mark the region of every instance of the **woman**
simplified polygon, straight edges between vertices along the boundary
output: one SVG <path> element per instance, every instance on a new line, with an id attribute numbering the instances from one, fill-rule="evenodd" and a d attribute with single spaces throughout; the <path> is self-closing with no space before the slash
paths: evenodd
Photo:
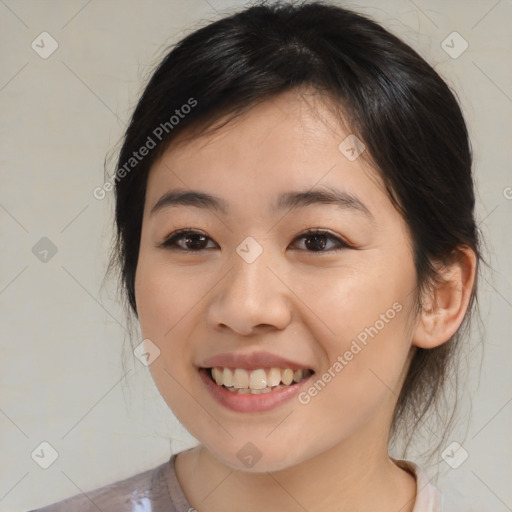
<path id="1" fill-rule="evenodd" d="M 143 92 L 127 130 L 112 184 L 116 190 L 117 262 L 129 305 L 139 320 L 144 342 L 140 350 L 166 403 L 199 443 L 156 468 L 39 510 L 101 510 L 105 512 L 151 510 L 215 512 L 236 510 L 432 512 L 441 510 L 441 497 L 418 464 L 389 456 L 389 441 L 407 441 L 417 424 L 437 403 L 463 327 L 467 322 L 474 303 L 479 256 L 469 140 L 463 117 L 453 94 L 434 70 L 412 49 L 371 20 L 344 8 L 314 2 L 252 6 L 186 36 L 162 61 Z"/>

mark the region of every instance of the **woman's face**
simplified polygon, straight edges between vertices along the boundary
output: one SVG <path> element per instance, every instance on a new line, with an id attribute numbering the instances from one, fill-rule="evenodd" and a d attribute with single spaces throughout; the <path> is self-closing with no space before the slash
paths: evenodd
<path id="1" fill-rule="evenodd" d="M 256 471 L 282 470 L 340 446 L 387 450 L 387 438 L 392 414 L 407 364 L 414 333 L 412 323 L 417 285 L 409 231 L 376 177 L 357 154 L 362 148 L 344 133 L 329 109 L 312 96 L 306 101 L 292 91 L 257 106 L 219 131 L 170 148 L 152 167 L 148 180 L 136 281 L 136 300 L 142 333 L 149 347 L 157 346 L 161 354 L 149 365 L 157 387 L 177 418 L 218 460 L 234 468 Z M 236 393 L 210 380 L 210 367 L 215 367 L 220 384 L 243 390 Z M 315 372 L 301 381 L 300 369 Z M 251 393 L 248 389 L 265 387 L 272 391 Z M 191 234 L 172 236 L 177 230 L 191 230 Z M 196 197 L 192 193 L 206 194 L 216 199 Z M 291 372 L 299 382 L 290 384 Z"/>

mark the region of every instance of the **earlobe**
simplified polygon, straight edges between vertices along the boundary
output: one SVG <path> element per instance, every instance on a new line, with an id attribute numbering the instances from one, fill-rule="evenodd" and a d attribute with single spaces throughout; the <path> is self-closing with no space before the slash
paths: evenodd
<path id="1" fill-rule="evenodd" d="M 412 344 L 421 348 L 433 348 L 441 345 L 450 339 L 456 332 L 462 323 L 470 302 L 476 278 L 477 262 L 475 252 L 467 246 L 462 246 L 457 248 L 448 264 L 438 265 L 438 278 L 422 301 L 422 308 L 419 314 Z"/>

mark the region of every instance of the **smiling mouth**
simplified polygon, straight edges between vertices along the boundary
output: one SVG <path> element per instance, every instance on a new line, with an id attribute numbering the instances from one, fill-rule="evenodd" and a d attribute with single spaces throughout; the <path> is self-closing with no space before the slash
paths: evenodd
<path id="1" fill-rule="evenodd" d="M 243 394 L 259 394 L 268 393 L 276 390 L 290 387 L 310 377 L 315 371 L 308 369 L 301 369 L 295 370 L 288 368 L 262 368 L 251 370 L 247 370 L 238 368 L 216 367 L 211 368 L 205 368 L 207 375 L 218 385 L 234 393 Z"/>

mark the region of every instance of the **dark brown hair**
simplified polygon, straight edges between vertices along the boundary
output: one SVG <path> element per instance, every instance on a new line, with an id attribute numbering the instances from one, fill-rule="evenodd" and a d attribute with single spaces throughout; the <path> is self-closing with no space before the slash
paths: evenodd
<path id="1" fill-rule="evenodd" d="M 365 144 L 369 157 L 384 183 L 391 199 L 409 226 L 412 239 L 419 292 L 436 281 L 434 262 L 449 260 L 461 246 L 469 246 L 479 258 L 479 236 L 474 217 L 475 204 L 470 143 L 462 113 L 454 94 L 433 68 L 409 46 L 367 17 L 343 8 L 321 2 L 279 3 L 253 5 L 193 32 L 175 45 L 154 71 L 137 105 L 125 134 L 115 177 L 117 238 L 111 264 L 119 267 L 122 285 L 132 310 L 137 315 L 134 285 L 140 241 L 143 210 L 148 174 L 154 161 L 181 132 L 203 132 L 221 117 L 237 116 L 256 104 L 287 90 L 303 87 L 316 90 L 337 105 L 351 129 Z M 454 337 L 437 348 L 416 350 L 397 403 L 393 425 L 394 432 L 401 421 L 414 426 L 439 400 L 449 373 L 450 363 L 462 333 L 462 327 Z M 125 167 L 134 152 L 148 143 L 150 137 L 155 146 L 133 169 Z M 464 328 L 474 306 L 476 283 L 464 322 Z M 194 108 L 181 109 L 193 100 Z M 177 109 L 182 115 L 170 121 Z"/>

